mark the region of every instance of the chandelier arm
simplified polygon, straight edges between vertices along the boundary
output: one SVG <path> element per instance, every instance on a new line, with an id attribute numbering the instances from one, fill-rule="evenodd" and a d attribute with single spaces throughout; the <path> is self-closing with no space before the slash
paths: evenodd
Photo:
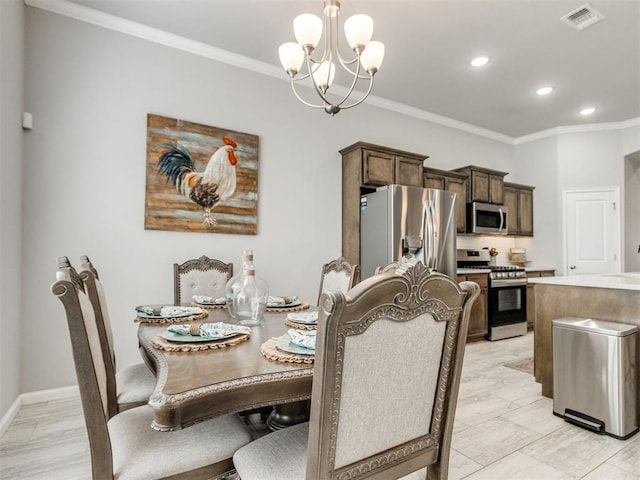
<path id="1" fill-rule="evenodd" d="M 315 92 L 320 96 L 323 101 L 325 105 L 333 105 L 326 97 L 322 90 L 318 86 L 314 77 L 311 73 L 312 72 L 311 67 L 311 60 L 308 54 L 307 57 L 307 68 L 310 73 L 309 73 Z M 329 53 L 329 61 L 331 61 L 331 56 Z M 296 93 L 296 95 L 300 100 L 300 98 Z M 317 68 L 319 67 L 319 63 L 316 67 Z M 305 103 L 307 102 L 302 102 Z"/>
<path id="2" fill-rule="evenodd" d="M 325 33 L 324 37 L 324 50 L 320 60 L 317 62 L 319 64 L 325 61 L 331 61 L 332 57 L 332 44 L 334 33 L 333 25 L 331 21 L 331 17 L 327 15 L 327 20 L 324 26 Z M 338 36 L 336 34 L 336 39 Z"/>
<path id="3" fill-rule="evenodd" d="M 373 77 L 370 77 L 370 80 L 368 88 L 366 92 L 361 99 L 357 101 L 352 104 L 346 106 L 342 106 L 340 103 L 340 107 L 342 110 L 352 108 L 359 105 L 364 102 L 369 95 L 372 90 L 373 82 Z"/>
<path id="4" fill-rule="evenodd" d="M 360 62 L 358 62 L 356 71 L 353 75 L 353 80 L 349 89 L 347 93 L 343 98 L 337 105 L 338 106 L 342 108 L 342 104 L 346 101 L 353 91 L 356 85 L 359 78 L 360 64 Z M 373 82 L 370 82 L 369 92 L 371 89 L 371 83 Z"/>
<path id="5" fill-rule="evenodd" d="M 293 80 L 291 80 L 291 84 L 292 90 L 297 99 L 302 103 L 307 106 L 314 108 L 324 108 L 324 105 L 318 105 L 312 104 L 303 99 L 298 93 L 295 87 L 295 84 Z"/>

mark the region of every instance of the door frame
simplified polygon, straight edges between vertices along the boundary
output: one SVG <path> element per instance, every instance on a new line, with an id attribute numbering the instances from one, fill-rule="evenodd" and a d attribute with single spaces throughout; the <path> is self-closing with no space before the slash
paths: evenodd
<path id="1" fill-rule="evenodd" d="M 565 276 L 569 276 L 568 247 L 568 236 L 567 232 L 568 226 L 567 220 L 568 194 L 579 193 L 610 192 L 614 194 L 614 201 L 616 205 L 614 216 L 614 221 L 616 225 L 616 230 L 617 237 L 614 241 L 617 252 L 615 261 L 616 263 L 615 273 L 621 272 L 622 258 L 622 252 L 623 225 L 621 221 L 622 217 L 622 213 L 623 206 L 620 201 L 620 187 L 614 186 L 607 187 L 575 188 L 562 189 L 562 237 L 563 259 L 563 271 Z"/>

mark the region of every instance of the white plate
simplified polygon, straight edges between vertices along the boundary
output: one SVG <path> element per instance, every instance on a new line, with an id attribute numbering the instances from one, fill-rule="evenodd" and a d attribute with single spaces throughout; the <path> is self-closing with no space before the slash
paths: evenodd
<path id="1" fill-rule="evenodd" d="M 191 343 L 210 342 L 217 341 L 225 339 L 234 337 L 242 334 L 238 332 L 233 332 L 221 337 L 217 338 L 202 337 L 202 336 L 183 335 L 168 331 L 164 331 L 159 334 L 165 339 L 172 342 L 181 343 Z"/>
<path id="2" fill-rule="evenodd" d="M 276 348 L 287 353 L 290 353 L 298 355 L 302 355 L 311 356 L 315 355 L 315 349 L 309 349 L 299 346 L 295 344 L 291 343 L 289 334 L 285 334 L 277 339 Z"/>
<path id="3" fill-rule="evenodd" d="M 298 300 L 285 304 L 272 304 L 268 303 L 266 308 L 274 308 L 272 309 L 279 308 L 288 308 L 295 307 L 301 305 L 302 302 L 299 300 Z"/>
<path id="4" fill-rule="evenodd" d="M 314 312 L 303 312 L 291 313 L 287 314 L 287 319 L 291 321 L 299 324 L 310 325 L 317 325 L 318 319 L 318 311 Z"/>
<path id="5" fill-rule="evenodd" d="M 151 315 L 137 310 L 138 308 L 145 307 L 150 307 L 154 308 L 163 306 L 159 305 L 144 305 L 142 306 L 136 307 L 136 313 L 138 317 L 143 318 L 157 319 L 166 318 L 180 318 L 195 315 L 202 313 L 202 309 L 198 312 L 187 312 L 189 311 L 180 312 L 174 315 L 169 316 L 159 315 Z M 197 307 L 190 307 L 193 308 L 199 308 Z M 163 305 L 166 306 L 171 306 L 169 305 Z"/>

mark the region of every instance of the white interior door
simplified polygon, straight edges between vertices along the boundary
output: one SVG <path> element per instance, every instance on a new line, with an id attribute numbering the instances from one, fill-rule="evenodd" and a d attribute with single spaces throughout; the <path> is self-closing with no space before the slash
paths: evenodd
<path id="1" fill-rule="evenodd" d="M 620 272 L 620 235 L 619 192 L 617 188 L 593 190 L 573 190 L 564 192 L 565 217 L 566 261 L 566 275 L 606 273 Z"/>

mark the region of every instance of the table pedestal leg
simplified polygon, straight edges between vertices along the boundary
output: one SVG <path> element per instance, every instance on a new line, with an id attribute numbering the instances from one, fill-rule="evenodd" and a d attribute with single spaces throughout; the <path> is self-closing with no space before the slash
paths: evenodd
<path id="1" fill-rule="evenodd" d="M 310 420 L 309 419 L 310 400 L 276 405 L 266 421 L 267 426 L 272 430 L 277 430 Z"/>

